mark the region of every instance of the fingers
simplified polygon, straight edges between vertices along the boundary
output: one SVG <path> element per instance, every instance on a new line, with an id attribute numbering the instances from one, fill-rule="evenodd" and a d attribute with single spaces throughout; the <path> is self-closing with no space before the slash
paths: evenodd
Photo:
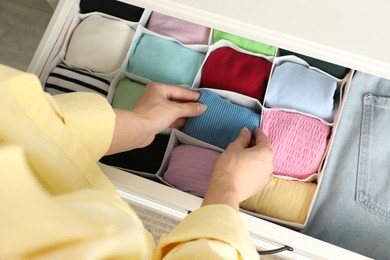
<path id="1" fill-rule="evenodd" d="M 186 121 L 186 119 L 184 118 L 180 118 L 178 119 L 169 126 L 172 128 L 180 128 L 184 126 Z"/>
<path id="2" fill-rule="evenodd" d="M 177 103 L 178 111 L 179 113 L 178 118 L 188 117 L 192 117 L 197 116 L 205 112 L 207 108 L 207 106 L 200 103 L 191 102 L 187 103 Z"/>
<path id="3" fill-rule="evenodd" d="M 265 134 L 260 128 L 256 128 L 254 131 L 255 145 L 261 147 L 270 147 L 271 149 L 271 145 L 269 141 L 269 140 Z"/>
<path id="4" fill-rule="evenodd" d="M 200 95 L 198 92 L 192 91 L 184 87 L 177 86 L 161 83 L 157 83 L 160 85 L 157 87 L 161 88 L 165 95 L 166 95 L 167 99 L 175 101 L 196 101 L 199 99 Z"/>
<path id="5" fill-rule="evenodd" d="M 241 148 L 247 148 L 250 143 L 251 139 L 251 134 L 248 128 L 247 129 L 246 127 L 242 129 L 240 133 L 236 139 L 233 143 L 233 144 L 237 145 Z"/>

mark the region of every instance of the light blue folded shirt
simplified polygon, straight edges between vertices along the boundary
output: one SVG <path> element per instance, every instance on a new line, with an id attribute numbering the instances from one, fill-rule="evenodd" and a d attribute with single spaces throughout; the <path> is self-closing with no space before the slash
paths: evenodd
<path id="1" fill-rule="evenodd" d="M 334 97 L 337 86 L 337 80 L 327 75 L 297 63 L 289 62 L 285 62 L 275 67 L 268 85 L 265 98 L 265 106 L 269 108 L 281 108 L 292 109 L 312 115 L 325 120 L 328 122 L 332 122 L 334 113 Z"/>
<path id="2" fill-rule="evenodd" d="M 201 90 L 198 102 L 207 105 L 207 110 L 202 115 L 187 119 L 186 123 L 181 131 L 193 137 L 224 149 L 232 142 L 236 139 L 243 127 L 247 127 L 252 133 L 255 128 L 259 127 L 260 121 L 260 115 L 248 108 L 234 104 L 227 99 L 221 97 L 215 92 L 208 90 Z"/>
<path id="3" fill-rule="evenodd" d="M 205 53 L 198 52 L 182 45 L 176 42 L 167 40 L 153 35 L 144 34 L 139 38 L 136 41 L 132 49 L 128 64 L 127 71 L 130 73 L 158 82 L 177 85 L 184 85 L 191 86 L 200 67 L 205 57 Z"/>

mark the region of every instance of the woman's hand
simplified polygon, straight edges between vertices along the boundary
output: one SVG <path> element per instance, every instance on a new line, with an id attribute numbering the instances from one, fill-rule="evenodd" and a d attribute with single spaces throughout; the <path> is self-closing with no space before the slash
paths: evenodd
<path id="1" fill-rule="evenodd" d="M 207 192 L 202 205 L 219 204 L 228 204 L 238 211 L 239 203 L 260 191 L 271 181 L 274 168 L 273 161 L 273 152 L 267 137 L 259 128 L 255 129 L 254 134 L 254 146 L 248 147 L 251 142 L 251 134 L 249 130 L 244 128 L 236 140 L 229 145 L 224 153 L 222 153 L 217 162 L 210 180 Z"/>
<path id="2" fill-rule="evenodd" d="M 155 135 L 169 127 L 180 127 L 184 125 L 186 118 L 200 115 L 206 110 L 206 106 L 196 102 L 199 98 L 199 93 L 187 89 L 183 87 L 176 86 L 160 83 L 153 82 L 148 84 L 133 110 L 129 111 L 123 110 L 114 110 L 116 114 L 116 122 L 113 139 L 111 146 L 107 154 L 111 154 L 147 146 L 154 140 Z"/>

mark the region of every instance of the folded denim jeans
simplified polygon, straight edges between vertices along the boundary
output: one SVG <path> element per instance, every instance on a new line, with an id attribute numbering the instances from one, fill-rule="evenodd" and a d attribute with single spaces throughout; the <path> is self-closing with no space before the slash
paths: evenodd
<path id="1" fill-rule="evenodd" d="M 323 173 L 323 177 L 314 206 L 306 226 L 301 232 L 305 234 L 374 259 L 389 259 L 390 229 L 390 177 L 389 173 L 390 165 L 389 155 L 390 151 L 390 141 L 388 133 L 388 122 L 390 122 L 390 80 L 360 72 L 356 72 L 352 80 L 351 84 L 334 138 Z"/>

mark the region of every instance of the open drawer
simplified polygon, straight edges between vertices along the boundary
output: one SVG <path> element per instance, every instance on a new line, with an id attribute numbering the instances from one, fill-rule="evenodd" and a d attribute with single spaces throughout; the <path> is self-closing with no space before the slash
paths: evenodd
<path id="1" fill-rule="evenodd" d="M 248 1 L 242 7 L 242 11 L 237 12 L 234 4 L 227 4 L 221 1 L 215 1 L 211 3 L 204 1 L 156 1 L 128 0 L 124 2 L 142 7 L 149 11 L 156 11 L 213 28 L 215 28 L 263 42 L 345 66 L 353 69 L 362 70 L 385 77 L 388 72 L 386 60 L 375 59 L 368 59 L 365 53 L 359 52 L 359 48 L 349 50 L 325 41 L 321 42 L 323 35 L 313 34 L 309 31 L 304 31 L 305 27 L 299 27 L 303 20 L 297 19 L 287 22 L 287 16 L 273 17 L 279 21 L 268 24 L 263 19 L 270 18 L 265 15 L 260 19 L 250 4 L 257 6 L 264 5 L 270 8 L 275 8 L 274 4 Z M 302 234 L 292 229 L 285 227 L 282 222 L 278 225 L 246 213 L 241 213 L 259 250 L 270 250 L 288 245 L 294 251 L 285 251 L 274 257 L 284 259 L 364 259 L 365 257 L 349 251 Z M 102 164 L 101 167 L 105 173 L 115 185 L 123 198 L 131 204 L 141 204 L 156 211 L 181 219 L 191 211 L 199 207 L 201 203 L 201 199 L 197 197 L 148 179 Z M 58 59 L 70 35 L 70 30 L 76 26 L 80 19 L 77 15 L 79 0 L 63 0 L 60 1 L 51 21 L 32 61 L 28 70 L 39 76 L 43 84 L 47 79 L 49 73 L 57 64 L 52 62 Z M 321 25 L 321 18 L 318 16 L 315 27 Z M 113 94 L 109 90 L 108 99 L 112 99 Z M 301 31 L 295 31 L 291 28 L 301 28 Z M 346 92 L 349 79 L 346 79 Z"/>

